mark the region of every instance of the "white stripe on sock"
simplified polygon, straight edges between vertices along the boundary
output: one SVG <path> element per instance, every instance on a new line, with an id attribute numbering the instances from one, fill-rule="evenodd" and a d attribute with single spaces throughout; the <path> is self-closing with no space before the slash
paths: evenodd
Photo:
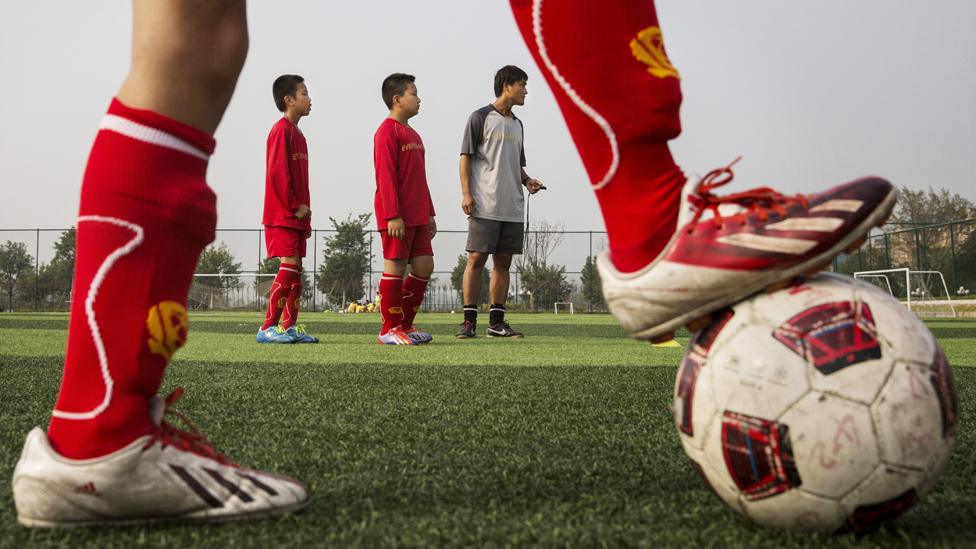
<path id="1" fill-rule="evenodd" d="M 532 5 L 533 31 L 537 48 L 544 65 L 573 103 L 602 130 L 608 142 L 611 154 L 611 160 L 606 172 L 600 180 L 592 183 L 593 190 L 600 189 L 606 186 L 615 175 L 619 166 L 620 158 L 618 142 L 614 131 L 609 122 L 580 96 L 551 60 L 543 36 L 542 9 L 542 0 L 534 0 Z"/>
<path id="2" fill-rule="evenodd" d="M 105 279 L 118 260 L 127 255 L 141 245 L 144 240 L 144 229 L 140 226 L 117 218 L 92 215 L 78 217 L 79 226 L 82 222 L 92 222 L 107 223 L 130 230 L 134 233 L 133 238 L 109 254 L 99 267 L 89 287 L 84 304 L 87 321 L 97 353 L 102 376 L 105 387 L 105 394 L 101 403 L 92 410 L 85 412 L 67 412 L 55 409 L 52 413 L 53 417 L 71 420 L 89 420 L 96 417 L 106 410 L 111 401 L 114 382 L 110 370 L 107 355 L 99 326 L 95 317 L 94 307 L 98 292 Z"/>
<path id="3" fill-rule="evenodd" d="M 172 149 L 195 157 L 205 161 L 209 160 L 209 155 L 181 139 L 163 131 L 133 121 L 113 114 L 105 114 L 98 129 L 114 132 L 136 140 Z"/>

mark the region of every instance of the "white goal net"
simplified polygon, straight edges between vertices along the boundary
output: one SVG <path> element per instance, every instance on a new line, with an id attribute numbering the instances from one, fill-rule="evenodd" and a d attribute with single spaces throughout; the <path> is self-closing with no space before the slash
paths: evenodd
<path id="1" fill-rule="evenodd" d="M 905 268 L 868 271 L 860 271 L 853 274 L 854 278 L 870 283 L 886 291 L 904 304 L 917 315 L 921 317 L 956 317 L 956 312 L 947 286 L 944 277 L 940 271 L 916 271 Z"/>
<path id="2" fill-rule="evenodd" d="M 554 313 L 559 315 L 561 307 L 564 314 L 568 310 L 569 314 L 575 314 L 574 308 L 574 304 L 571 302 L 554 302 Z"/>
<path id="3" fill-rule="evenodd" d="M 222 274 L 202 274 L 198 273 L 194 275 L 189 294 L 189 305 L 192 310 L 261 310 L 267 307 L 267 295 L 276 274 L 246 273 Z"/>

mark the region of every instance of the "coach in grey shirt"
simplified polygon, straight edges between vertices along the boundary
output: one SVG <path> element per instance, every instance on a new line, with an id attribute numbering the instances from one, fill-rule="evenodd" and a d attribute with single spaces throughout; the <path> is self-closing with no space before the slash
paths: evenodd
<path id="1" fill-rule="evenodd" d="M 460 175 L 462 194 L 461 208 L 468 216 L 467 263 L 463 280 L 464 320 L 455 335 L 459 338 L 475 337 L 482 275 L 488 256 L 492 255 L 493 265 L 490 281 L 490 295 L 489 326 L 486 331 L 487 337 L 523 337 L 522 333 L 516 331 L 504 320 L 505 305 L 509 288 L 509 272 L 513 255 L 522 253 L 524 233 L 524 186 L 531 195 L 545 188 L 541 182 L 528 176 L 524 169 L 525 163 L 523 125 L 511 110 L 514 105 L 525 105 L 527 75 L 522 69 L 510 65 L 501 68 L 495 75 L 494 88 L 496 99 L 493 103 L 477 110 L 470 115 L 465 131 L 460 154 Z"/>

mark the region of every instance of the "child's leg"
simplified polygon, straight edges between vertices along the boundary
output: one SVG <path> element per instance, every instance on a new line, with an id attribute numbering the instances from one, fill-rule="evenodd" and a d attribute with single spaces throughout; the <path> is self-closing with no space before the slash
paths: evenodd
<path id="1" fill-rule="evenodd" d="M 412 326 L 417 313 L 424 300 L 426 288 L 434 268 L 432 238 L 428 226 L 417 227 L 414 232 L 410 250 L 411 273 L 404 279 L 402 288 L 404 316 L 403 327 L 408 330 Z"/>
<path id="2" fill-rule="evenodd" d="M 403 324 L 405 329 L 413 326 L 414 320 L 424 300 L 426 290 L 434 265 L 433 256 L 428 255 L 411 258 L 411 272 L 403 280 L 402 290 Z"/>
<path id="3" fill-rule="evenodd" d="M 601 255 L 597 262 L 608 307 L 633 336 L 652 340 L 672 338 L 676 327 L 701 325 L 711 313 L 763 289 L 775 288 L 799 275 L 817 272 L 843 251 L 855 249 L 873 227 L 883 223 L 894 205 L 895 191 L 889 182 L 879 178 L 864 178 L 814 195 L 789 197 L 765 187 L 720 197 L 711 191 L 731 181 L 731 165 L 711 172 L 681 201 L 685 178 L 673 161 L 666 142 L 681 133 L 678 112 L 681 101 L 679 75 L 668 59 L 652 0 L 622 0 L 611 2 L 580 0 L 510 0 L 521 33 L 555 95 L 591 179 L 606 222 L 610 251 L 610 262 Z M 734 223 L 723 223 L 722 213 L 737 212 Z"/>
<path id="4" fill-rule="evenodd" d="M 269 302 L 265 320 L 261 328 L 263 331 L 278 324 L 287 303 L 293 287 L 293 283 L 295 279 L 301 280 L 301 267 L 294 264 L 286 263 L 283 258 L 280 263 L 278 272 L 273 282 L 269 292 Z"/>
<path id="5" fill-rule="evenodd" d="M 652 0 L 623 0 L 611 2 L 594 2 L 586 0 L 510 0 L 520 31 L 556 98 L 596 192 L 607 227 L 611 256 L 617 268 L 629 272 L 645 266 L 662 250 L 675 230 L 680 194 L 685 178 L 672 159 L 666 142 L 681 133 L 678 112 L 681 101 L 679 75 L 667 57 Z"/>
<path id="6" fill-rule="evenodd" d="M 72 308 L 64 375 L 49 430 L 50 441 L 61 454 L 73 458 L 94 457 L 117 449 L 154 429 L 149 413 L 150 399 L 158 390 L 167 361 L 187 339 L 186 302 L 199 253 L 213 239 L 216 220 L 215 197 L 205 181 L 208 158 L 215 146 L 211 136 L 230 98 L 248 46 L 244 2 L 158 2 L 147 0 L 134 2 L 133 56 L 130 74 L 102 122 L 92 149 L 82 185 Z"/>
<path id="7" fill-rule="evenodd" d="M 386 334 L 390 329 L 399 326 L 403 323 L 404 313 L 402 295 L 403 277 L 407 261 L 403 259 L 384 259 L 384 270 L 379 287 L 382 323 L 381 334 Z"/>
<path id="8" fill-rule="evenodd" d="M 286 330 L 297 323 L 302 293 L 302 266 L 299 264 L 294 266 L 295 270 L 289 284 L 289 293 L 285 300 L 284 310 L 281 319 L 281 327 Z"/>

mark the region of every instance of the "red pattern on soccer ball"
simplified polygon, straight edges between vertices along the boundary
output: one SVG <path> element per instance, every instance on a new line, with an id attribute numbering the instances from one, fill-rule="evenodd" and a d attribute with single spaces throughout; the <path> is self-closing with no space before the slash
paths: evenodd
<path id="1" fill-rule="evenodd" d="M 877 337 L 877 329 L 868 303 L 844 301 L 822 304 L 804 311 L 791 318 L 773 332 L 773 337 L 815 366 L 820 373 L 828 375 L 853 365 L 882 357 Z"/>
<path id="2" fill-rule="evenodd" d="M 772 421 L 727 411 L 723 413 L 722 428 L 722 450 L 727 469 L 743 496 L 751 501 L 767 498 L 801 485 L 802 483 L 794 461 L 788 426 Z"/>
<path id="3" fill-rule="evenodd" d="M 708 354 L 718 335 L 734 314 L 733 310 L 727 309 L 718 314 L 716 320 L 697 333 L 689 345 L 689 349 L 680 369 L 677 396 L 682 399 L 681 410 L 676 410 L 680 415 L 678 424 L 680 431 L 690 436 L 694 435 L 692 416 L 694 393 L 699 373 L 706 361 Z"/>

